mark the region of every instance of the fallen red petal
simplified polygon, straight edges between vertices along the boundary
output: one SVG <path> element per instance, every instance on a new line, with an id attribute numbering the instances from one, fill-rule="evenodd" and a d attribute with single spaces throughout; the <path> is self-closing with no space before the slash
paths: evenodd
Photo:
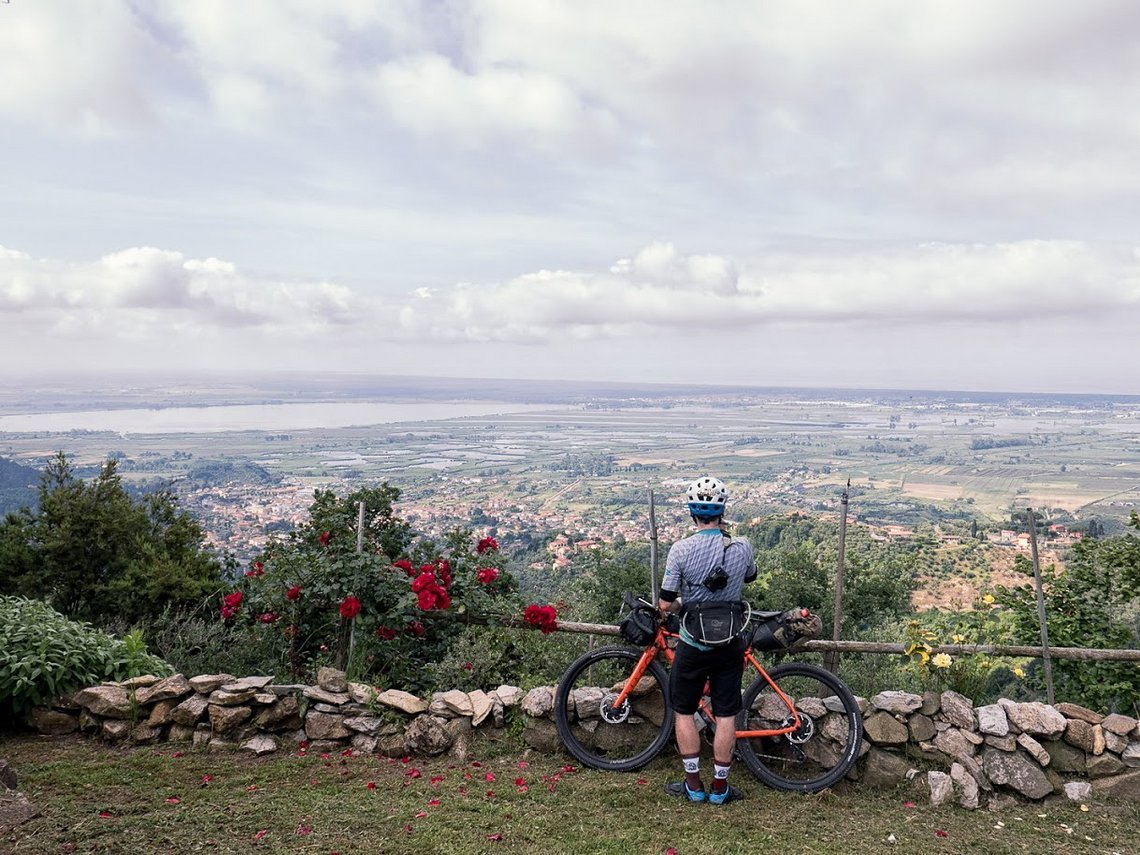
<path id="1" fill-rule="evenodd" d="M 177 797 L 172 796 L 165 799 L 166 803 L 172 805 L 176 805 L 180 803 L 181 799 Z"/>
<path id="2" fill-rule="evenodd" d="M 432 799 L 427 802 L 428 806 L 436 807 L 441 803 L 439 799 Z"/>
<path id="3" fill-rule="evenodd" d="M 428 815 L 426 811 L 420 810 L 422 811 L 417 812 L 413 817 L 417 819 L 426 817 Z"/>
<path id="4" fill-rule="evenodd" d="M 374 790 L 378 787 L 374 781 L 368 781 L 365 787 L 369 790 Z"/>
<path id="5" fill-rule="evenodd" d="M 493 772 L 489 772 L 484 775 L 485 781 L 490 782 L 495 782 L 496 778 Z"/>
<path id="6" fill-rule="evenodd" d="M 917 804 L 913 801 L 908 801 L 903 803 L 903 807 L 906 808 L 915 808 Z"/>
<path id="7" fill-rule="evenodd" d="M 950 835 L 944 830 L 940 829 L 936 829 L 934 833 L 936 837 L 942 838 L 946 838 Z"/>
<path id="8" fill-rule="evenodd" d="M 519 761 L 517 765 L 519 769 L 526 769 L 529 767 L 529 763 L 526 761 Z"/>
<path id="9" fill-rule="evenodd" d="M 101 818 L 112 818 L 115 816 L 110 812 L 105 810 L 99 812 L 98 816 Z"/>
<path id="10" fill-rule="evenodd" d="M 255 840 L 260 840 L 268 833 L 266 829 L 262 829 L 257 832 L 253 836 Z"/>
<path id="11" fill-rule="evenodd" d="M 312 827 L 302 825 L 297 828 L 295 832 L 296 836 L 309 836 L 312 832 Z"/>
<path id="12" fill-rule="evenodd" d="M 642 778 L 638 778 L 636 782 L 639 785 L 645 785 L 649 782 L 646 779 Z"/>
<path id="13" fill-rule="evenodd" d="M 487 840 L 497 842 L 502 840 L 503 836 L 501 832 L 497 832 L 487 835 L 486 838 Z"/>

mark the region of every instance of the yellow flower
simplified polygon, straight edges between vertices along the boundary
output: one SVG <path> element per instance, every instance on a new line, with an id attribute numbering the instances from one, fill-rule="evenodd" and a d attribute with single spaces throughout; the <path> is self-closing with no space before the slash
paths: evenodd
<path id="1" fill-rule="evenodd" d="M 961 634 L 952 634 L 952 640 L 956 643 L 961 643 L 965 642 L 965 636 Z"/>
<path id="2" fill-rule="evenodd" d="M 982 597 L 982 601 L 986 604 L 992 604 L 996 601 L 992 594 L 986 594 Z"/>
<path id="3" fill-rule="evenodd" d="M 952 659 L 947 653 L 939 653 L 931 659 L 932 664 L 936 667 L 944 669 L 949 667 L 952 663 Z"/>
<path id="4" fill-rule="evenodd" d="M 1025 674 L 1024 670 L 1020 667 L 1016 667 L 1012 669 L 1013 675 L 1018 679 L 1024 678 Z"/>

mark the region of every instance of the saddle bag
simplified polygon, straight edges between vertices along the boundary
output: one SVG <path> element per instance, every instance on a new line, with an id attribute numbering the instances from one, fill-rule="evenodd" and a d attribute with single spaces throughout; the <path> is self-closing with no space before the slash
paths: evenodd
<path id="1" fill-rule="evenodd" d="M 822 622 L 818 615 L 812 614 L 807 608 L 795 608 L 769 617 L 758 622 L 752 633 L 751 646 L 756 651 L 773 651 L 786 649 L 801 641 L 809 640 L 818 636 L 822 630 Z"/>

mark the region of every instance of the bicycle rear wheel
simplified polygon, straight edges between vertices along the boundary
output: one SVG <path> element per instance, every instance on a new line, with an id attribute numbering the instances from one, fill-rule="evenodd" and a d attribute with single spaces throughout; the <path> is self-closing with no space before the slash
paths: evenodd
<path id="1" fill-rule="evenodd" d="M 667 689 L 667 673 L 658 661 L 653 661 L 624 702 L 617 706 L 614 702 L 642 656 L 644 650 L 610 645 L 585 653 L 568 667 L 558 684 L 554 704 L 555 719 L 560 737 L 571 754 L 586 766 L 607 771 L 631 771 L 642 767 L 659 754 L 672 734 L 673 712 Z"/>
<path id="2" fill-rule="evenodd" d="M 737 748 L 747 767 L 759 780 L 776 789 L 804 793 L 817 791 L 833 785 L 845 776 L 858 757 L 863 734 L 861 713 L 850 690 L 833 673 L 815 665 L 796 662 L 777 666 L 767 671 L 773 682 L 794 703 L 801 725 L 791 733 L 770 737 L 738 737 Z M 747 688 L 743 698 L 743 708 L 737 719 L 737 731 L 780 729 L 791 725 L 794 720 L 787 705 L 762 675 Z"/>

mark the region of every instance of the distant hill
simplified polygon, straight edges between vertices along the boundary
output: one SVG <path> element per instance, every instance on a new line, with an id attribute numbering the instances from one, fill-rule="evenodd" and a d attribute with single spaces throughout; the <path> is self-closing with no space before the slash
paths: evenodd
<path id="1" fill-rule="evenodd" d="M 35 468 L 22 465 L 8 459 L 0 458 L 0 515 L 15 511 L 24 506 L 35 507 L 37 500 L 37 489 L 40 479 L 40 472 Z"/>
<path id="2" fill-rule="evenodd" d="M 184 479 L 201 487 L 218 486 L 235 483 L 267 485 L 278 482 L 279 478 L 261 466 L 251 463 L 235 463 L 227 461 L 211 461 L 201 463 L 188 471 Z"/>

